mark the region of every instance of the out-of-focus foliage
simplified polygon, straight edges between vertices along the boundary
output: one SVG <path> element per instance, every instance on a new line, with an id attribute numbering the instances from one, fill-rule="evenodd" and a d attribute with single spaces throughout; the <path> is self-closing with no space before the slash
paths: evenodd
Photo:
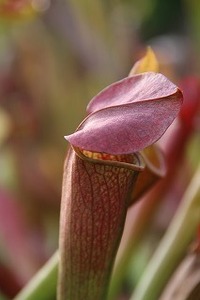
<path id="1" fill-rule="evenodd" d="M 136 60 L 142 57 L 148 45 L 153 48 L 161 65 L 160 70 L 178 85 L 181 81 L 181 86 L 187 96 L 198 102 L 200 98 L 199 84 L 200 62 L 198 53 L 200 48 L 199 32 L 200 26 L 200 1 L 178 0 L 165 1 L 155 0 L 128 0 L 124 1 L 116 0 L 101 1 L 85 0 L 17 0 L 0 0 L 0 7 L 0 291 L 8 297 L 13 297 L 51 255 L 57 247 L 62 173 L 63 163 L 67 148 L 67 144 L 63 137 L 72 132 L 83 118 L 86 105 L 97 92 L 110 83 L 126 76 Z M 136 268 L 130 272 L 136 282 L 163 232 L 177 207 L 183 188 L 199 159 L 199 104 L 190 109 L 182 112 L 183 122 L 192 123 L 191 136 L 186 145 L 187 153 L 184 157 L 184 165 L 189 169 L 183 180 L 161 200 L 162 204 L 158 214 L 153 219 L 148 238 L 141 242 L 145 250 L 136 254 L 138 261 Z M 187 116 L 191 109 L 193 114 L 192 121 Z M 129 279 L 125 284 L 125 290 L 128 285 Z M 179 173 L 184 172 L 180 166 Z M 185 79 L 189 74 L 191 79 Z M 189 130 L 186 124 L 184 130 Z"/>

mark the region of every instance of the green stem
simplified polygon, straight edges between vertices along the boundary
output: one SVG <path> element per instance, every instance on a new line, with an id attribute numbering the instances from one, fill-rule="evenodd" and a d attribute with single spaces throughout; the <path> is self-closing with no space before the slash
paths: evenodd
<path id="1" fill-rule="evenodd" d="M 5 297 L 0 291 L 0 300 L 7 300 L 9 298 Z"/>
<path id="2" fill-rule="evenodd" d="M 124 242 L 125 246 L 122 254 L 117 256 L 114 271 L 111 279 L 108 297 L 109 300 L 115 300 L 119 292 L 122 287 L 122 283 L 125 276 L 129 267 L 131 259 L 132 258 L 137 247 L 144 234 L 145 230 L 148 226 L 150 222 L 159 203 L 159 195 L 157 198 L 154 192 L 150 194 L 155 197 L 149 197 L 145 198 L 142 202 L 138 203 L 138 207 L 130 208 L 132 211 L 127 212 L 131 214 L 131 218 L 128 221 L 130 225 L 131 222 L 131 228 L 129 232 L 123 232 L 129 236 Z M 126 231 L 126 226 L 125 229 Z"/>
<path id="3" fill-rule="evenodd" d="M 58 264 L 58 251 L 56 251 L 52 257 L 49 260 L 39 271 L 31 280 L 21 291 L 14 299 L 15 300 L 46 300 L 55 299 L 56 291 L 57 278 Z"/>
<path id="4" fill-rule="evenodd" d="M 181 202 L 180 206 L 160 244 L 147 267 L 143 276 L 130 300 L 157 300 L 165 285 L 185 252 L 188 245 L 194 236 L 200 221 L 200 165 L 190 184 Z"/>

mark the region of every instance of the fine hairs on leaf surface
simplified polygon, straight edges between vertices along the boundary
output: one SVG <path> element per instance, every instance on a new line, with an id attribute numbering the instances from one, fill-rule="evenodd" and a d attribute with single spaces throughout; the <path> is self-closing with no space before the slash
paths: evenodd
<path id="1" fill-rule="evenodd" d="M 75 133 L 65 137 L 72 145 L 86 150 L 110 153 L 115 154 L 121 154 L 132 153 L 141 150 L 157 141 L 171 124 L 179 112 L 182 102 L 182 94 L 179 89 L 164 76 L 160 74 L 150 72 L 129 77 L 111 85 L 105 89 L 95 97 L 93 98 L 88 106 L 88 111 L 93 112 L 80 124 Z"/>

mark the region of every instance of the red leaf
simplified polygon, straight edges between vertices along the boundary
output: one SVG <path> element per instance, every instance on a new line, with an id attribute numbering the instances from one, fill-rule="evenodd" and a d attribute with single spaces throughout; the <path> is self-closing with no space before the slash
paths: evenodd
<path id="1" fill-rule="evenodd" d="M 92 100 L 88 106 L 88 110 L 92 112 L 81 124 L 75 133 L 65 137 L 72 145 L 86 150 L 116 154 L 124 154 L 136 152 L 152 144 L 157 141 L 171 124 L 177 115 L 180 109 L 182 101 L 182 93 L 177 87 L 161 74 L 151 73 L 146 73 L 130 77 L 113 84 L 105 89 L 94 98 Z"/>

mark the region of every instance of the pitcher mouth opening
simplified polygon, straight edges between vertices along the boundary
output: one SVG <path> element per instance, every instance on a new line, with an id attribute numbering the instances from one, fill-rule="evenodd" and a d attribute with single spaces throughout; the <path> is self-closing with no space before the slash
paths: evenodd
<path id="1" fill-rule="evenodd" d="M 107 153 L 99 152 L 95 152 L 82 149 L 72 146 L 72 147 L 75 152 L 81 159 L 89 161 L 94 163 L 112 165 L 118 167 L 130 169 L 134 171 L 138 171 L 139 172 L 144 170 L 145 166 L 145 162 L 141 154 L 138 152 L 130 154 L 125 154 L 115 155 Z"/>

